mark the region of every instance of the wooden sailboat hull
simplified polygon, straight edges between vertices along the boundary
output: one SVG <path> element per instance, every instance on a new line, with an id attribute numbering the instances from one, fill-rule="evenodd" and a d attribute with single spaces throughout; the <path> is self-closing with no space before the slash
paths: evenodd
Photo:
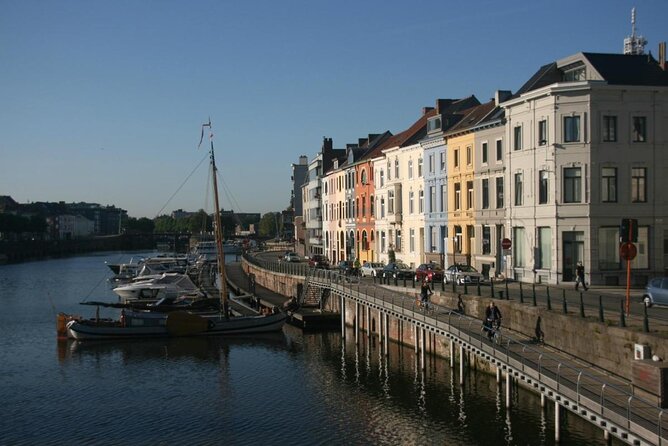
<path id="1" fill-rule="evenodd" d="M 280 312 L 274 314 L 242 317 L 233 317 L 226 319 L 219 315 L 199 315 L 181 311 L 164 314 L 128 315 L 123 323 L 117 321 L 75 320 L 67 324 L 68 337 L 79 340 L 116 339 L 163 337 L 229 335 L 280 331 L 287 320 L 287 314 Z"/>

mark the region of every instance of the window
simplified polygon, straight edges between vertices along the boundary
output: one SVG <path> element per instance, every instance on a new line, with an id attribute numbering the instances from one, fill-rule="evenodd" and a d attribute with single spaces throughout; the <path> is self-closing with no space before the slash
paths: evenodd
<path id="1" fill-rule="evenodd" d="M 632 168 L 631 198 L 633 203 L 645 202 L 647 201 L 646 192 L 646 183 L 647 169 L 643 167 L 639 168 Z"/>
<path id="2" fill-rule="evenodd" d="M 366 170 L 362 170 L 361 175 L 361 181 L 362 185 L 366 185 L 367 183 L 367 179 Z"/>
<path id="3" fill-rule="evenodd" d="M 503 156 L 503 149 L 502 140 L 497 140 L 496 143 L 496 159 L 497 161 L 501 161 Z"/>
<path id="4" fill-rule="evenodd" d="M 385 217 L 385 198 L 383 197 L 381 197 L 380 202 L 380 217 L 383 218 Z"/>
<path id="5" fill-rule="evenodd" d="M 467 209 L 472 209 L 474 206 L 474 194 L 473 181 L 468 181 L 467 184 Z"/>
<path id="6" fill-rule="evenodd" d="M 370 212 L 370 216 L 373 217 L 374 215 L 374 197 L 375 196 L 371 195 L 369 200 Z"/>
<path id="7" fill-rule="evenodd" d="M 418 204 L 419 208 L 418 212 L 421 214 L 424 213 L 424 190 L 420 189 L 422 190 L 419 190 L 419 200 Z"/>
<path id="8" fill-rule="evenodd" d="M 420 156 L 420 158 L 418 158 L 418 179 L 420 176 L 421 178 L 423 174 L 422 172 L 423 160 Z"/>
<path id="9" fill-rule="evenodd" d="M 381 231 L 381 252 L 385 252 L 386 240 L 386 235 L 384 231 Z"/>
<path id="10" fill-rule="evenodd" d="M 602 167 L 601 172 L 601 198 L 602 202 L 617 202 L 617 196 L 616 192 L 617 186 L 617 169 L 614 167 Z"/>
<path id="11" fill-rule="evenodd" d="M 446 205 L 447 201 L 447 189 L 445 185 L 441 183 L 440 188 L 440 192 L 441 198 L 439 210 L 440 212 L 444 212 L 445 210 Z"/>
<path id="12" fill-rule="evenodd" d="M 542 146 L 547 144 L 547 120 L 544 119 L 538 122 L 538 144 Z"/>
<path id="13" fill-rule="evenodd" d="M 392 178 L 391 163 L 389 159 L 388 158 L 387 165 L 387 179 L 389 182 Z"/>
<path id="14" fill-rule="evenodd" d="M 413 162 L 411 158 L 408 163 L 408 178 L 411 179 L 413 178 Z"/>
<path id="15" fill-rule="evenodd" d="M 430 195 L 429 212 L 435 212 L 436 208 L 436 187 L 434 186 L 430 186 Z"/>
<path id="16" fill-rule="evenodd" d="M 409 232 L 409 248 L 410 252 L 414 252 L 415 250 L 415 231 L 412 227 Z"/>
<path id="17" fill-rule="evenodd" d="M 538 255 L 536 261 L 536 269 L 551 269 L 551 255 L 552 251 L 551 246 L 551 227 L 538 227 L 538 244 L 539 250 Z"/>
<path id="18" fill-rule="evenodd" d="M 617 116 L 603 116 L 603 142 L 617 142 Z"/>
<path id="19" fill-rule="evenodd" d="M 467 146 L 466 151 L 466 157 L 467 165 L 471 165 L 472 163 L 472 148 L 471 146 Z"/>
<path id="20" fill-rule="evenodd" d="M 482 227 L 482 254 L 490 254 L 491 252 L 491 230 L 490 226 L 484 225 Z"/>
<path id="21" fill-rule="evenodd" d="M 523 194 L 523 190 L 522 184 L 523 180 L 522 173 L 516 173 L 514 176 L 514 182 L 515 198 L 514 203 L 517 207 L 522 205 Z"/>
<path id="22" fill-rule="evenodd" d="M 577 167 L 573 168 L 564 168 L 564 203 L 577 203 L 581 202 L 581 167 Z"/>
<path id="23" fill-rule="evenodd" d="M 455 188 L 454 193 L 454 210 L 456 211 L 461 209 L 461 184 L 459 183 L 455 183 L 454 188 Z"/>
<path id="24" fill-rule="evenodd" d="M 481 192 L 482 198 L 482 208 L 484 209 L 488 209 L 489 207 L 489 179 L 482 179 L 482 188 Z"/>
<path id="25" fill-rule="evenodd" d="M 481 159 L 483 164 L 489 163 L 488 162 L 488 146 L 487 142 L 483 142 L 481 146 Z"/>
<path id="26" fill-rule="evenodd" d="M 502 177 L 497 177 L 496 180 L 496 208 L 503 208 L 504 206 L 504 201 L 503 197 L 504 193 L 503 188 L 504 190 L 504 178 Z"/>
<path id="27" fill-rule="evenodd" d="M 619 227 L 600 227 L 598 231 L 598 247 L 599 251 L 598 256 L 598 265 L 600 270 L 610 270 L 619 269 L 620 265 L 619 246 Z"/>
<path id="28" fill-rule="evenodd" d="M 633 119 L 633 130 L 632 128 L 633 136 L 633 142 L 646 142 L 646 117 L 642 117 L 634 116 Z"/>
<path id="29" fill-rule="evenodd" d="M 564 116 L 564 142 L 580 142 L 580 116 L 576 115 L 574 116 Z"/>
<path id="30" fill-rule="evenodd" d="M 362 199 L 362 217 L 366 217 L 366 198 L 363 194 Z"/>
<path id="31" fill-rule="evenodd" d="M 430 132 L 436 131 L 441 129 L 441 118 L 442 117 L 438 116 L 437 117 L 431 118 L 428 120 L 427 127 L 427 131 Z"/>
<path id="32" fill-rule="evenodd" d="M 435 171 L 435 159 L 434 154 L 430 154 L 429 157 L 429 172 L 433 174 Z"/>
<path id="33" fill-rule="evenodd" d="M 586 72 L 585 67 L 580 65 L 569 69 L 565 69 L 563 75 L 563 81 L 581 81 L 586 80 Z"/>
<path id="34" fill-rule="evenodd" d="M 443 171 L 445 170 L 445 152 L 443 151 L 439 153 L 440 157 L 440 170 Z"/>
<path id="35" fill-rule="evenodd" d="M 395 175 L 395 179 L 399 179 L 399 159 L 397 158 L 395 158 Z"/>
<path id="36" fill-rule="evenodd" d="M 384 186 L 384 171 L 381 169 L 379 173 L 380 188 Z"/>
<path id="37" fill-rule="evenodd" d="M 388 214 L 394 214 L 394 191 L 388 191 Z"/>
<path id="38" fill-rule="evenodd" d="M 454 151 L 454 166 L 455 168 L 459 167 L 459 151 L 460 150 L 456 149 Z"/>
<path id="39" fill-rule="evenodd" d="M 542 170 L 539 173 L 539 204 L 546 204 L 548 201 L 549 190 L 549 186 L 548 171 Z"/>
<path id="40" fill-rule="evenodd" d="M 513 257 L 514 267 L 524 267 L 526 263 L 525 234 L 525 227 L 513 227 L 513 242 L 512 246 L 513 252 Z"/>
<path id="41" fill-rule="evenodd" d="M 522 127 L 520 126 L 515 126 L 513 130 L 513 137 L 514 137 L 513 141 L 514 145 L 513 146 L 514 150 L 521 150 L 522 148 Z"/>
<path id="42" fill-rule="evenodd" d="M 414 193 L 415 192 L 411 191 L 409 193 L 409 214 L 413 214 L 414 212 Z"/>
<path id="43" fill-rule="evenodd" d="M 402 234 L 400 229 L 397 229 L 395 233 L 395 249 L 397 252 L 401 252 L 402 242 Z"/>

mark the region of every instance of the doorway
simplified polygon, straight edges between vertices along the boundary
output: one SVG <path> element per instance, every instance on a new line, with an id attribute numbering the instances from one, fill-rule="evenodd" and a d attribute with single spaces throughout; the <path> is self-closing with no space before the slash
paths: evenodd
<path id="1" fill-rule="evenodd" d="M 563 232 L 563 276 L 562 281 L 567 282 L 575 281 L 576 274 L 575 273 L 577 263 L 581 261 L 584 265 L 584 231 L 567 231 L 569 232 Z"/>

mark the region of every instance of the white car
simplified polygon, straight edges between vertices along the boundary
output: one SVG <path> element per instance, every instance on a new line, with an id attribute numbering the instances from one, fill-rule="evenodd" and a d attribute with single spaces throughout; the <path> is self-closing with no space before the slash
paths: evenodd
<path id="1" fill-rule="evenodd" d="M 375 277 L 382 273 L 384 266 L 382 263 L 370 262 L 364 262 L 360 269 L 361 276 L 366 277 L 368 276 Z"/>

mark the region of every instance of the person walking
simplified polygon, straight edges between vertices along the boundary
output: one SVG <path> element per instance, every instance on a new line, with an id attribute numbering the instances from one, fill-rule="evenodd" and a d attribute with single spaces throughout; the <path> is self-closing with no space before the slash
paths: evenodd
<path id="1" fill-rule="evenodd" d="M 487 332 L 487 336 L 491 341 L 493 338 L 496 330 L 500 329 L 502 316 L 500 311 L 498 307 L 497 308 L 492 300 L 486 310 L 485 317 L 484 327 Z"/>
<path id="2" fill-rule="evenodd" d="M 576 281 L 575 286 L 576 292 L 579 288 L 579 284 L 581 283 L 585 291 L 589 290 L 585 282 L 585 271 L 584 266 L 581 261 L 578 261 L 576 268 Z"/>

